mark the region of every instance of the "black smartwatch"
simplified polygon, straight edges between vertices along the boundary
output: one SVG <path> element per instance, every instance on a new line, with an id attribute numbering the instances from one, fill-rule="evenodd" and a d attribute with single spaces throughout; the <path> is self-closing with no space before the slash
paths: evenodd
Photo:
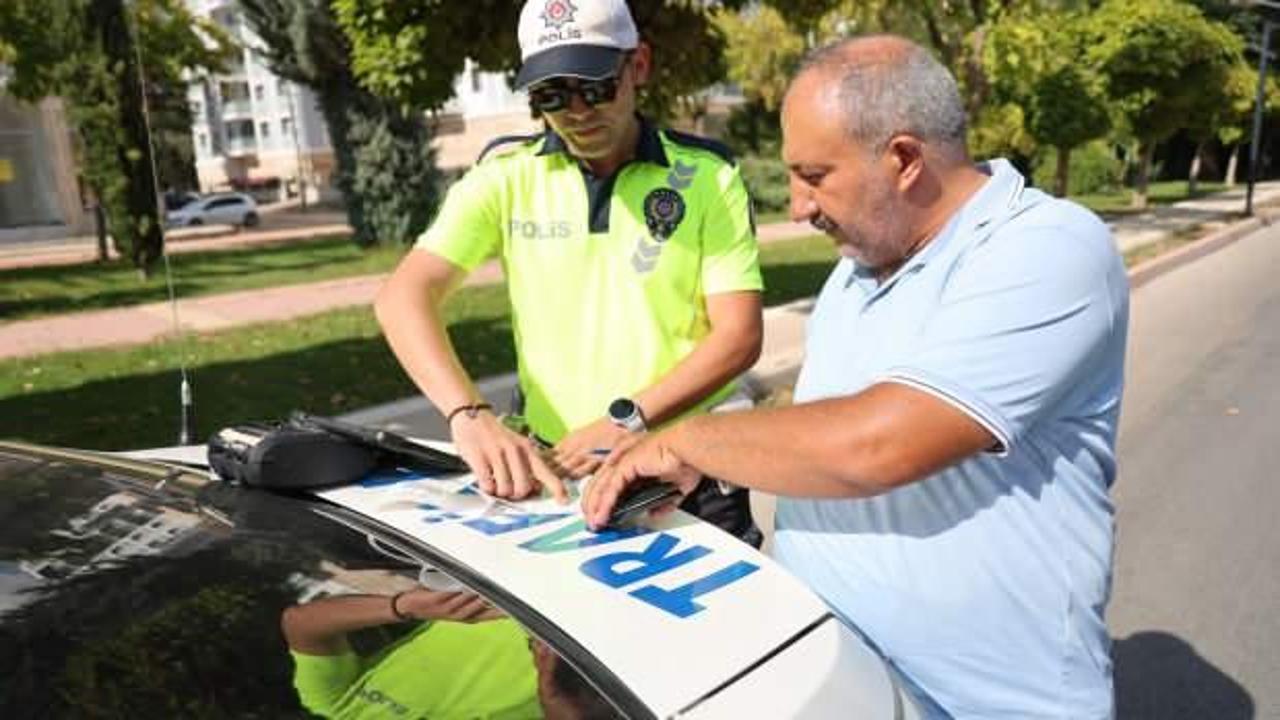
<path id="1" fill-rule="evenodd" d="M 632 400 L 624 397 L 612 401 L 608 407 L 607 414 L 610 421 L 616 425 L 625 429 L 630 432 L 641 432 L 647 430 L 647 424 L 639 406 Z"/>

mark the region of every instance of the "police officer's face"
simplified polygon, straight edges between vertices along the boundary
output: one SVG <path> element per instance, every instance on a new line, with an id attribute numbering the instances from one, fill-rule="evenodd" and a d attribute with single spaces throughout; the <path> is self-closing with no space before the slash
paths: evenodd
<path id="1" fill-rule="evenodd" d="M 613 100 L 589 105 L 580 92 L 571 93 L 569 104 L 563 110 L 542 113 L 554 131 L 563 139 L 573 155 L 581 160 L 598 160 L 629 152 L 626 143 L 635 141 L 629 133 L 636 108 L 636 88 L 647 80 L 649 65 L 649 52 L 647 46 L 642 45 L 624 57 L 616 77 L 617 91 Z M 559 81 L 571 87 L 578 87 L 579 81 L 565 78 Z"/>
<path id="2" fill-rule="evenodd" d="M 895 159 L 887 152 L 875 152 L 852 141 L 840 121 L 840 110 L 835 105 L 835 83 L 821 70 L 807 72 L 796 80 L 785 99 L 781 117 L 783 136 L 783 159 L 790 171 L 791 216 L 795 221 L 808 222 L 832 237 L 842 255 L 854 258 L 867 267 L 878 269 L 896 267 L 911 245 L 910 224 L 911 210 L 904 201 Z"/>

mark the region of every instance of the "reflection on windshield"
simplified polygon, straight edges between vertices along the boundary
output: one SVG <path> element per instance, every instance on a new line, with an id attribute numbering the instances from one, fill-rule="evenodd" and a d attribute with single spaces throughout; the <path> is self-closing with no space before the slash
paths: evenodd
<path id="1" fill-rule="evenodd" d="M 294 684 L 304 708 L 327 718 L 383 717 L 474 718 L 551 718 L 557 720 L 582 720 L 617 717 L 616 713 L 574 670 L 540 642 L 530 638 L 520 626 L 471 592 L 447 592 L 419 587 L 392 595 L 353 595 L 325 598 L 287 608 L 281 623 L 294 663 Z M 364 655 L 353 648 L 353 634 L 413 622 L 412 629 L 386 647 Z"/>

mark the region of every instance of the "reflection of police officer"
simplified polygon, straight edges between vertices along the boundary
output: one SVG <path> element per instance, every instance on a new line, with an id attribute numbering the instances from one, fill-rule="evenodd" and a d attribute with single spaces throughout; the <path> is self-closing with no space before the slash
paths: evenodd
<path id="1" fill-rule="evenodd" d="M 489 606 L 481 597 L 465 592 L 439 592 L 418 588 L 392 596 L 358 595 L 330 597 L 287 608 L 280 622 L 295 666 L 294 683 L 304 707 L 322 717 L 536 718 L 543 715 L 539 708 L 537 676 L 526 636 L 518 625 Z M 420 622 L 410 633 L 372 657 L 358 656 L 347 641 L 349 633 L 392 623 Z"/>
<path id="2" fill-rule="evenodd" d="M 635 112 L 637 91 L 651 72 L 651 50 L 639 37 L 624 0 L 572 3 L 561 0 L 529 0 L 522 11 L 519 32 L 524 63 L 517 80 L 547 124 L 547 131 L 491 152 L 451 189 L 439 215 L 382 289 L 376 304 L 378 318 L 400 362 L 422 391 L 446 414 L 453 439 L 486 490 L 505 497 L 523 497 L 541 486 L 563 494 L 558 474 L 582 476 L 595 470 L 606 451 L 627 435 L 718 404 L 733 392 L 733 379 L 755 362 L 761 343 L 760 274 L 747 192 L 728 152 L 715 143 L 655 127 Z M 555 446 L 543 456 L 532 441 L 505 428 L 491 412 L 460 365 L 441 320 L 440 303 L 468 272 L 490 258 L 501 257 L 508 279 L 526 420 L 532 432 Z M 725 497 L 710 483 L 686 507 L 735 532 L 755 535 L 744 492 Z"/>
<path id="3" fill-rule="evenodd" d="M 388 718 L 405 717 L 513 720 L 576 720 L 619 717 L 615 711 L 574 669 L 479 596 L 466 592 L 442 592 L 416 587 L 392 596 L 353 595 L 324 598 L 285 609 L 281 624 L 294 664 L 294 684 L 304 708 L 324 718 Z M 418 622 L 418 626 L 394 643 L 368 658 L 357 655 L 347 640 L 351 632 L 401 622 Z"/>

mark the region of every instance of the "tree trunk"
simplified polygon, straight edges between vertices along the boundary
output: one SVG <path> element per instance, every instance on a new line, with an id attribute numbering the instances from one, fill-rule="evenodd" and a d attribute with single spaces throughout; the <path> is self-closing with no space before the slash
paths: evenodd
<path id="1" fill-rule="evenodd" d="M 1205 148 L 1206 142 L 1202 140 L 1197 142 L 1191 162 L 1188 178 L 1188 197 L 1195 197 L 1198 191 L 1198 177 L 1201 171 L 1202 155 Z"/>
<path id="2" fill-rule="evenodd" d="M 1131 201 L 1131 207 L 1135 209 L 1145 209 L 1147 205 L 1147 200 L 1150 170 L 1153 163 L 1155 142 L 1146 142 L 1139 145 L 1139 164 Z"/>
<path id="3" fill-rule="evenodd" d="M 1226 187 L 1234 187 L 1237 182 L 1237 175 L 1240 144 L 1238 143 L 1233 145 L 1229 157 L 1224 179 Z"/>
<path id="4" fill-rule="evenodd" d="M 97 245 L 97 262 L 104 263 L 109 260 L 108 241 L 108 237 L 106 225 L 106 216 L 100 201 L 95 199 L 93 207 Z"/>
<path id="5" fill-rule="evenodd" d="M 1065 147 L 1056 147 L 1057 155 L 1057 162 L 1055 178 L 1055 194 L 1059 197 L 1066 197 L 1069 191 L 1070 163 L 1071 148 Z"/>
<path id="6" fill-rule="evenodd" d="M 115 68 L 119 102 L 119 117 L 125 140 L 124 145 L 118 149 L 120 167 L 126 176 L 125 201 L 130 228 L 123 234 L 131 239 L 127 250 L 131 261 L 145 276 L 154 262 L 163 255 L 163 240 L 159 221 L 157 187 L 154 176 L 152 151 L 144 111 L 144 99 L 133 36 L 123 0 L 92 0 L 89 10 L 91 26 L 97 29 L 104 52 Z M 117 228 L 117 241 L 121 234 Z"/>

